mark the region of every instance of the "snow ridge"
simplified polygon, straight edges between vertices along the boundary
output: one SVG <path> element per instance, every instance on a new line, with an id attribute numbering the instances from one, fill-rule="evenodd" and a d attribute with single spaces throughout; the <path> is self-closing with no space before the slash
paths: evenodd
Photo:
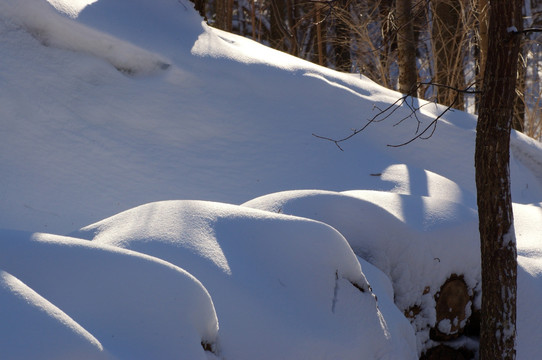
<path id="1" fill-rule="evenodd" d="M 157 54 L 138 47 L 128 42 L 78 23 L 57 13 L 49 4 L 27 0 L 7 0 L 0 3 L 0 16 L 7 19 L 24 28 L 44 45 L 89 54 L 103 59 L 113 65 L 117 70 L 130 75 L 143 75 L 150 74 L 168 69 L 172 63 Z"/>

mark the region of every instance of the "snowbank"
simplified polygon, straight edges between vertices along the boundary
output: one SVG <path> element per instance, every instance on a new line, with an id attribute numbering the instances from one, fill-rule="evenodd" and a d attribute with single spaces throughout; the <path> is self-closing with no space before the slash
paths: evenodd
<path id="1" fill-rule="evenodd" d="M 52 358 L 72 358 L 107 359 L 109 354 L 121 359 L 177 358 L 181 353 L 190 359 L 207 359 L 202 343 L 214 346 L 217 340 L 218 323 L 211 298 L 199 281 L 185 271 L 159 259 L 83 240 L 48 234 L 16 232 L 3 230 L 0 234 L 0 266 L 3 270 L 2 277 L 2 297 L 7 300 L 7 309 L 3 306 L 2 311 L 19 310 L 0 323 L 3 344 L 1 348 L 2 358 L 41 358 L 41 352 Z M 16 341 L 7 342 L 18 334 L 23 336 Z M 34 321 L 36 326 L 44 325 L 43 329 L 30 327 Z M 37 329 L 42 335 L 34 336 Z M 50 333 L 42 333 L 49 328 Z"/>
<path id="2" fill-rule="evenodd" d="M 333 137 L 345 136 L 396 100 L 399 94 L 382 88 L 362 76 L 335 72 L 270 49 L 249 40 L 202 25 L 202 20 L 188 2 L 172 0 L 54 1 L 24 0 L 1 0 L 0 18 L 2 61 L 0 99 L 0 116 L 5 130 L 0 137 L 0 185 L 5 191 L 1 207 L 0 227 L 66 234 L 88 224 L 141 204 L 167 199 L 199 199 L 239 204 L 258 196 L 285 190 L 311 188 L 338 191 L 365 189 L 403 192 L 407 187 L 427 196 L 427 180 L 441 176 L 457 186 L 447 198 L 474 208 L 473 154 L 475 118 L 456 111 L 444 117 L 433 137 L 396 150 L 385 145 L 410 140 L 419 124 L 408 118 L 396 127 L 396 121 L 410 114 L 408 107 L 399 108 L 389 120 L 373 124 L 338 150 L 333 144 L 313 137 L 312 133 Z M 541 202 L 542 194 L 530 167 L 524 164 L 512 158 L 513 196 L 518 203 Z M 527 140 L 520 138 L 513 144 L 517 154 L 527 152 L 530 158 L 541 150 L 531 146 L 526 152 Z M 442 108 L 428 104 L 417 118 L 427 124 Z"/>
<path id="3" fill-rule="evenodd" d="M 453 274 L 463 277 L 471 292 L 479 291 L 480 275 L 479 261 L 480 257 L 476 212 L 460 204 L 438 198 L 360 190 L 340 193 L 325 191 L 307 190 L 305 191 L 290 191 L 267 195 L 247 202 L 244 206 L 310 218 L 324 222 L 334 227 L 343 234 L 356 254 L 384 272 L 392 280 L 394 291 L 394 301 L 401 311 L 406 313 L 416 306 L 424 310 L 413 321 L 417 333 L 420 349 L 427 348 L 425 344 L 429 339 L 429 328 L 436 325 L 435 296 L 444 282 Z"/>
<path id="4" fill-rule="evenodd" d="M 385 273 L 392 280 L 393 290 L 378 290 L 378 294 L 393 294 L 394 304 L 405 313 L 417 307 L 425 310 L 415 316 L 412 322 L 416 329 L 419 349 L 426 349 L 433 344 L 429 332 L 429 327 L 446 327 L 446 323 L 436 324 L 435 296 L 444 282 L 453 274 L 462 276 L 472 293 L 472 307 L 467 311 L 471 312 L 480 308 L 481 294 L 480 255 L 476 211 L 459 203 L 443 199 L 454 192 L 446 192 L 447 185 L 453 189 L 455 185 L 437 177 L 431 183 L 440 182 L 430 197 L 370 191 L 348 191 L 340 193 L 318 190 L 290 191 L 267 195 L 250 201 L 242 205 L 269 211 L 300 216 L 325 222 L 340 231 L 360 257 Z M 536 346 L 541 340 L 537 322 L 538 317 L 535 303 L 540 297 L 542 266 L 541 240 L 542 226 L 542 212 L 537 204 L 526 205 L 514 204 L 516 238 L 518 245 L 518 358 L 531 359 L 538 350 Z M 408 193 L 402 186 L 398 191 Z"/>
<path id="5" fill-rule="evenodd" d="M 170 65 L 168 61 L 156 54 L 140 48 L 122 40 L 80 24 L 73 20 L 62 16 L 44 1 L 22 0 L 3 0 L 0 4 L 0 13 L 4 19 L 7 18 L 14 23 L 23 27 L 44 45 L 84 53 L 101 58 L 107 61 L 120 71 L 130 74 L 149 74 L 161 70 L 167 69 Z M 55 2 L 57 6 L 72 15 L 80 7 L 64 7 L 61 2 Z"/>
<path id="6" fill-rule="evenodd" d="M 332 228 L 319 222 L 224 204 L 198 201 L 169 201 L 143 205 L 84 228 L 73 235 L 89 239 L 94 243 L 111 245 L 133 250 L 166 260 L 185 269 L 198 278 L 208 290 L 216 307 L 220 326 L 220 355 L 227 359 L 329 359 L 333 358 L 352 359 L 362 356 L 381 359 L 416 358 L 412 332 L 391 333 L 385 318 L 380 311 L 354 254 L 342 236 Z M 396 322 L 395 314 L 390 313 L 390 321 Z"/>
<path id="7" fill-rule="evenodd" d="M 476 118 L 456 110 L 442 117 L 432 138 L 396 149 L 385 145 L 403 143 L 442 112 L 443 107 L 410 98 L 412 107 L 424 104 L 416 122 L 407 105 L 397 109 L 386 121 L 378 122 L 342 145 L 344 152 L 311 134 L 341 139 L 398 100 L 399 94 L 382 88 L 360 75 L 335 72 L 270 49 L 249 40 L 208 27 L 186 0 L 0 0 L 0 125 L 0 230 L 0 239 L 0 317 L 0 358 L 81 358 L 104 359 L 170 358 L 209 359 L 366 358 L 410 359 L 430 345 L 428 326 L 438 326 L 433 308 L 438 287 L 452 274 L 462 275 L 472 294 L 472 310 L 479 306 L 479 276 L 473 155 Z M 513 132 L 511 170 L 519 256 L 518 359 L 538 357 L 541 286 L 541 258 L 542 145 Z M 417 307 L 427 309 L 414 317 L 414 328 L 402 314 Z M 240 204 L 257 197 L 241 206 L 199 201 L 156 202 L 171 199 L 196 199 Z M 45 233 L 68 234 L 90 223 L 95 223 L 67 237 Z M 322 190 L 281 192 L 294 189 Z"/>
<path id="8" fill-rule="evenodd" d="M 2 320 L 0 328 L 0 348 L 2 357 L 12 359 L 32 359 L 39 355 L 39 359 L 113 359 L 103 348 L 100 342 L 79 324 L 58 308 L 15 277 L 5 271 L 0 270 L 0 315 Z"/>

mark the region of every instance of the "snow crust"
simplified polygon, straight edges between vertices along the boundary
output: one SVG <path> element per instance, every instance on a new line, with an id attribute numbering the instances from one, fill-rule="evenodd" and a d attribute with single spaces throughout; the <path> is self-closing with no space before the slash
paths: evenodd
<path id="1" fill-rule="evenodd" d="M 19 359 L 302 359 L 415 359 L 430 346 L 429 327 L 435 325 L 434 294 L 451 274 L 462 275 L 471 290 L 473 311 L 480 307 L 480 270 L 473 160 L 476 118 L 458 111 L 447 113 L 430 139 L 398 148 L 386 147 L 412 139 L 418 124 L 404 105 L 390 119 L 373 124 L 338 149 L 311 134 L 342 138 L 378 114 L 401 95 L 378 86 L 361 75 L 334 72 L 205 25 L 187 0 L 0 0 L 0 186 L 0 358 Z M 518 359 L 537 359 L 542 338 L 538 326 L 542 296 L 542 145 L 514 131 L 511 141 L 511 175 L 518 257 Z M 410 98 L 411 106 L 423 105 L 418 116 L 423 127 L 445 108 Z M 404 315 L 417 306 L 425 310 L 411 322 Z"/>

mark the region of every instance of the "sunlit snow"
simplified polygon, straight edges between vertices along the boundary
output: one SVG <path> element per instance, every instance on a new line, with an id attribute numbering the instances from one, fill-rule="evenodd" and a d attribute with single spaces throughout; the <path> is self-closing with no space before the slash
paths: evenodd
<path id="1" fill-rule="evenodd" d="M 472 294 L 467 314 L 480 307 L 480 257 L 473 162 L 476 118 L 459 111 L 450 112 L 439 122 L 433 136 L 396 149 L 386 145 L 402 143 L 415 136 L 418 125 L 406 105 L 384 121 L 375 123 L 337 148 L 334 143 L 317 138 L 313 134 L 339 139 L 349 135 L 399 98 L 400 94 L 382 88 L 361 75 L 335 72 L 206 25 L 188 0 L 0 0 L 0 174 L 0 358 L 12 359 L 388 359 L 415 359 L 434 344 L 429 327 L 448 328 L 452 322 L 436 323 L 435 294 L 451 274 L 462 275 Z M 542 334 L 539 330 L 542 296 L 542 144 L 514 132 L 511 141 L 512 193 L 518 253 L 518 360 L 539 357 Z M 432 103 L 421 108 L 418 120 L 427 125 L 445 108 Z M 413 319 L 404 316 L 417 307 L 422 311 Z M 477 340 L 467 339 L 460 343 L 472 348 Z"/>

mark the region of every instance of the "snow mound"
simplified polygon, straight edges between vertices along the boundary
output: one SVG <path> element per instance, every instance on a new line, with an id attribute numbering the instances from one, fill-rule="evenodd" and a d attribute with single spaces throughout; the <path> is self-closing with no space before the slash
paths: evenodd
<path id="1" fill-rule="evenodd" d="M 429 326 L 435 326 L 436 315 L 434 311 L 435 295 L 446 280 L 453 274 L 464 277 L 465 282 L 470 289 L 479 291 L 480 276 L 480 255 L 476 211 L 459 203 L 453 202 L 438 198 L 365 190 L 338 192 L 315 190 L 281 192 L 260 197 L 243 204 L 244 206 L 303 217 L 321 221 L 337 229 L 347 240 L 355 253 L 382 271 L 392 280 L 395 304 L 404 312 L 416 306 L 429 310 L 416 318 L 415 324 L 420 348 L 429 338 Z"/>
<path id="2" fill-rule="evenodd" d="M 2 18 L 8 19 L 15 24 L 23 27 L 44 45 L 72 51 L 85 53 L 103 59 L 111 64 L 119 71 L 129 74 L 150 74 L 170 67 L 170 62 L 159 55 L 136 46 L 130 43 L 110 35 L 83 25 L 61 15 L 52 7 L 44 1 L 28 0 L 3 0 L 0 4 L 0 12 Z M 69 8 L 65 11 L 76 11 Z M 57 2 L 57 6 L 63 5 Z"/>
<path id="3" fill-rule="evenodd" d="M 2 356 L 14 360 L 19 359 L 23 360 L 33 358 L 38 354 L 42 360 L 49 359 L 53 360 L 70 359 L 107 359 L 112 358 L 106 353 L 98 340 L 71 318 L 18 279 L 5 271 L 0 270 L 0 317 L 2 321 L 0 325 L 0 346 Z"/>
<path id="4" fill-rule="evenodd" d="M 1 278 L 2 284 L 2 313 L 10 308 L 18 311 L 9 317 L 13 322 L 1 322 L 2 341 L 23 333 L 22 340 L 2 344 L 2 358 L 24 358 L 26 350 L 32 355 L 38 346 L 44 346 L 45 356 L 56 358 L 78 358 L 106 359 L 110 353 L 114 358 L 131 359 L 176 358 L 181 354 L 190 359 L 208 359 L 202 343 L 209 349 L 216 345 L 218 325 L 213 305 L 208 293 L 199 281 L 185 271 L 161 260 L 144 255 L 83 240 L 41 233 L 27 233 L 2 230 L 0 234 L 0 266 L 4 271 Z M 35 329 L 24 326 L 35 322 L 41 332 L 49 329 L 54 331 L 33 337 Z M 20 349 L 20 341 L 28 342 L 28 349 Z"/>
<path id="5" fill-rule="evenodd" d="M 405 164 L 394 164 L 386 168 L 381 174 L 377 174 L 383 182 L 392 182 L 394 186 L 391 192 L 400 194 L 409 195 L 428 196 L 434 198 L 438 198 L 452 202 L 471 203 L 477 202 L 473 194 L 466 192 L 453 181 L 445 177 L 428 170 L 423 169 L 419 169 L 414 166 Z"/>
<path id="6" fill-rule="evenodd" d="M 71 18 L 76 18 L 83 9 L 87 6 L 97 1 L 98 0 L 47 0 L 55 9 Z"/>
<path id="7" fill-rule="evenodd" d="M 160 258 L 184 268 L 199 279 L 212 296 L 219 320 L 220 355 L 229 359 L 333 359 L 355 359 L 362 354 L 368 358 L 390 359 L 403 358 L 416 358 L 412 332 L 401 334 L 402 338 L 393 338 L 354 254 L 342 236 L 335 230 L 327 225 L 311 220 L 270 213 L 232 205 L 199 201 L 168 201 L 143 205 L 86 227 L 73 235 L 89 239 L 94 243 L 111 245 L 133 250 Z"/>

